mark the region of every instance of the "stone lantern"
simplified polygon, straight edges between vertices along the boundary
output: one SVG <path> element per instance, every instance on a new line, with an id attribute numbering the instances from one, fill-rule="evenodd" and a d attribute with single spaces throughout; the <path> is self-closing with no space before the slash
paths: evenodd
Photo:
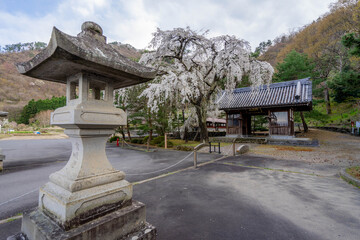
<path id="1" fill-rule="evenodd" d="M 50 181 L 40 188 L 38 210 L 24 215 L 22 225 L 22 234 L 26 235 L 28 239 L 57 239 L 53 236 L 62 236 L 59 239 L 124 239 L 133 236 L 137 239 L 155 239 L 155 228 L 145 221 L 145 205 L 132 200 L 132 184 L 125 180 L 124 172 L 115 170 L 108 160 L 105 151 L 105 145 L 108 138 L 118 126 L 126 124 L 126 115 L 123 110 L 113 107 L 113 90 L 145 82 L 154 78 L 156 73 L 153 69 L 143 66 L 124 57 L 114 48 L 108 44 L 100 26 L 92 22 L 84 22 L 81 28 L 81 32 L 75 37 L 65 34 L 54 27 L 48 47 L 41 52 L 31 60 L 17 65 L 19 72 L 31 77 L 66 84 L 66 92 L 67 102 L 66 106 L 55 110 L 51 117 L 51 124 L 59 126 L 64 128 L 72 143 L 72 151 L 69 161 L 63 169 L 50 175 Z"/>

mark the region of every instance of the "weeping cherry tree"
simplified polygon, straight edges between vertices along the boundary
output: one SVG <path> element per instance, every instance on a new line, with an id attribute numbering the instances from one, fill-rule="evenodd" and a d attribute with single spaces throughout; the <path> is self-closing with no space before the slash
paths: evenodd
<path id="1" fill-rule="evenodd" d="M 148 105 L 154 112 L 158 111 L 157 106 L 166 101 L 171 103 L 179 107 L 185 104 L 193 109 L 196 116 L 200 131 L 200 137 L 202 141 L 208 141 L 208 134 L 206 124 L 207 112 L 211 104 L 214 104 L 215 98 L 219 95 L 220 91 L 234 89 L 241 80 L 244 75 L 248 76 L 251 83 L 255 86 L 265 83 L 270 83 L 273 72 L 273 68 L 266 62 L 259 61 L 251 57 L 251 51 L 249 43 L 234 36 L 225 35 L 212 38 L 207 38 L 207 32 L 199 33 L 194 31 L 189 28 L 177 28 L 170 31 L 163 31 L 159 29 L 155 32 L 149 47 L 157 50 L 142 55 L 140 62 L 141 63 L 159 70 L 157 76 L 142 93 L 141 96 L 145 96 L 148 100 Z"/>

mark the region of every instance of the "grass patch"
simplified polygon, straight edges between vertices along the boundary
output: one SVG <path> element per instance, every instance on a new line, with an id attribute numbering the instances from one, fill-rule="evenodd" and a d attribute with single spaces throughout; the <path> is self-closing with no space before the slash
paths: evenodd
<path id="1" fill-rule="evenodd" d="M 353 166 L 355 167 L 351 167 L 346 169 L 346 173 L 347 173 L 357 179 L 360 180 L 360 166 Z"/>
<path id="2" fill-rule="evenodd" d="M 186 143 L 185 144 L 185 140 L 177 139 L 171 139 L 171 141 L 174 145 L 175 146 L 180 146 L 178 145 L 186 146 L 190 146 L 194 147 L 200 144 L 200 142 L 198 141 L 189 141 Z"/>
<path id="3" fill-rule="evenodd" d="M 356 102 L 360 101 L 360 98 L 356 98 L 351 101 L 347 101 L 339 103 L 331 101 L 331 108 L 332 114 L 327 114 L 326 110 L 326 106 L 325 102 L 321 101 L 313 100 L 313 110 L 309 112 L 304 112 L 305 119 L 310 126 L 320 126 L 318 127 L 326 126 L 330 126 L 328 125 L 339 127 L 345 127 L 350 128 L 351 121 L 355 121 L 359 119 L 360 115 L 360 105 Z M 301 122 L 300 119 L 299 113 L 296 113 L 295 120 L 297 122 Z"/>

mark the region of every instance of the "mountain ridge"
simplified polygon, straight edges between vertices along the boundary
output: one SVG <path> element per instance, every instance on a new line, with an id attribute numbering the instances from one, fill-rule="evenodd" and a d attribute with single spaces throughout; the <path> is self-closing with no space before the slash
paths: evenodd
<path id="1" fill-rule="evenodd" d="M 0 53 L 0 111 L 4 111 L 9 112 L 9 120 L 16 120 L 20 115 L 22 108 L 32 99 L 36 100 L 64 96 L 66 93 L 66 86 L 63 84 L 45 81 L 29 77 L 18 73 L 15 64 L 19 62 L 24 62 L 29 60 L 41 51 L 38 50 L 24 50 L 26 51 Z M 134 61 L 138 61 L 141 57 L 142 51 L 135 48 L 129 44 L 124 44 L 117 42 L 112 42 L 112 46 L 124 56 Z"/>

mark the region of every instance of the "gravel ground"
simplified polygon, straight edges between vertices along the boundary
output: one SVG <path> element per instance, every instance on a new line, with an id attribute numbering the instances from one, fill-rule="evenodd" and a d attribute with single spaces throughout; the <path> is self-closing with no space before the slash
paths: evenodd
<path id="1" fill-rule="evenodd" d="M 360 165 L 360 137 L 352 136 L 348 134 L 339 133 L 316 129 L 310 129 L 308 133 L 303 134 L 296 136 L 307 138 L 318 139 L 320 143 L 319 147 L 284 146 L 263 144 L 247 144 L 250 148 L 248 155 L 257 156 L 266 156 L 277 159 L 301 161 L 312 164 L 325 164 L 343 167 Z M 221 148 L 222 154 L 232 153 L 231 146 L 226 146 Z M 208 148 L 203 148 L 202 152 L 208 151 Z M 237 144 L 236 147 L 240 146 L 242 144 Z"/>

